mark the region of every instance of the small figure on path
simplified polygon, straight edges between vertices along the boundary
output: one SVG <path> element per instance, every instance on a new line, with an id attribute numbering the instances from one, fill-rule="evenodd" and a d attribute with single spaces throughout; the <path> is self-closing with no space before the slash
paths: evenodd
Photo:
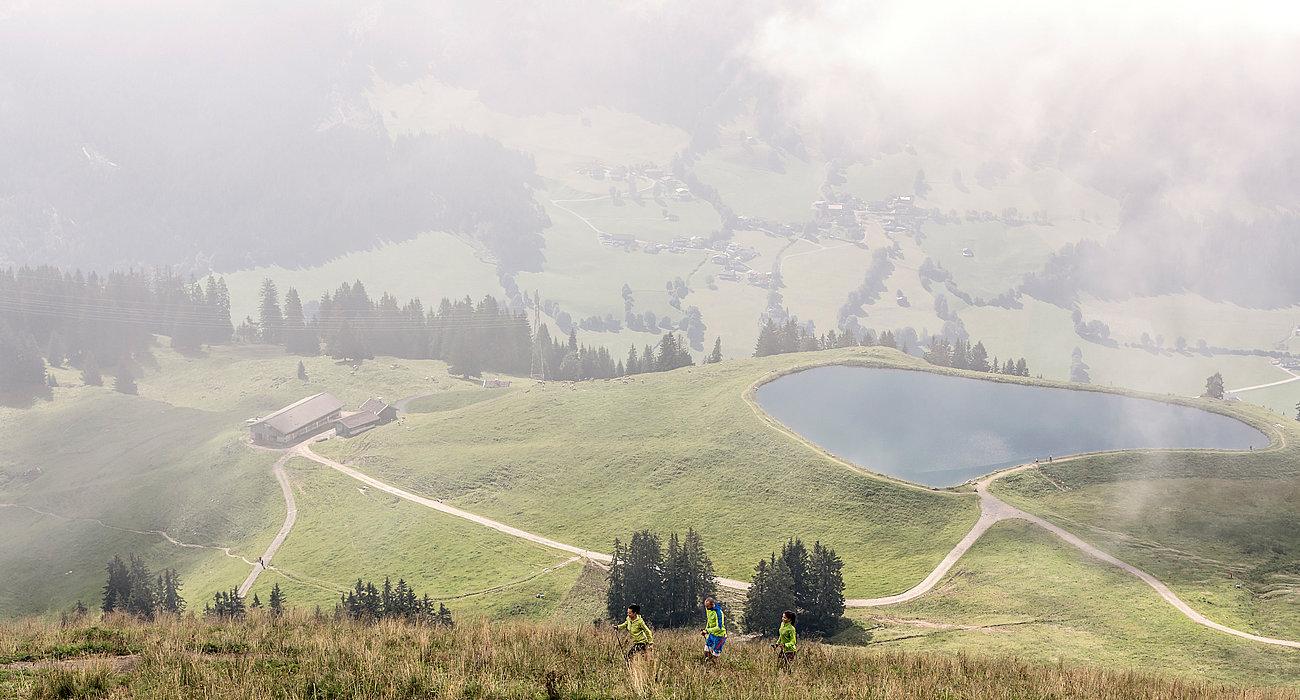
<path id="1" fill-rule="evenodd" d="M 631 660 L 634 656 L 644 654 L 649 648 L 653 647 L 653 635 L 650 629 L 640 614 L 640 605 L 632 604 L 627 607 L 627 619 L 622 623 L 616 626 L 615 629 L 624 629 L 628 631 L 632 642 L 625 655 L 626 660 Z"/>
<path id="2" fill-rule="evenodd" d="M 701 633 L 705 638 L 705 659 L 713 663 L 721 655 L 726 641 L 727 633 L 725 625 L 725 615 L 720 604 L 711 597 L 706 597 L 704 601 L 706 616 L 706 627 Z"/>
<path id="3" fill-rule="evenodd" d="M 782 613 L 778 642 L 772 645 L 778 652 L 778 660 L 781 670 L 790 671 L 796 657 L 797 647 L 797 632 L 795 627 L 796 613 L 787 610 Z"/>

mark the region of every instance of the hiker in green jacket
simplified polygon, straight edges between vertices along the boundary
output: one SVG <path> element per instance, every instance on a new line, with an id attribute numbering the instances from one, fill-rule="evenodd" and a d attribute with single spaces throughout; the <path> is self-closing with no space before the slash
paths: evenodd
<path id="1" fill-rule="evenodd" d="M 787 610 L 782 613 L 778 642 L 772 645 L 778 652 L 778 660 L 782 670 L 789 671 L 795 659 L 797 650 L 797 634 L 795 626 L 796 614 Z"/>
<path id="2" fill-rule="evenodd" d="M 636 604 L 630 604 L 627 610 L 627 619 L 614 628 L 619 629 L 625 629 L 629 632 L 632 643 L 624 657 L 629 660 L 636 655 L 644 654 L 648 648 L 653 647 L 653 636 L 651 631 L 640 614 L 640 606 Z"/>
<path id="3" fill-rule="evenodd" d="M 716 660 L 721 654 L 726 641 L 727 633 L 725 622 L 725 615 L 721 606 L 711 597 L 706 597 L 704 601 L 706 616 L 706 627 L 701 633 L 705 638 L 705 660 L 712 662 Z"/>

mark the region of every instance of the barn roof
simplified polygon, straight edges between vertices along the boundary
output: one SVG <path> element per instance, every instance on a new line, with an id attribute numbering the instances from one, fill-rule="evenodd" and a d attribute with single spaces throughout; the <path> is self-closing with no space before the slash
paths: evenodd
<path id="1" fill-rule="evenodd" d="M 359 410 L 363 412 L 369 412 L 377 415 L 387 407 L 387 405 L 381 398 L 370 398 L 359 407 Z"/>
<path id="2" fill-rule="evenodd" d="M 320 393 L 302 399 L 263 418 L 260 422 L 283 434 L 289 434 L 333 413 L 342 409 L 343 403 L 330 393 Z"/>
<path id="3" fill-rule="evenodd" d="M 362 411 L 343 417 L 337 422 L 347 429 L 352 430 L 370 425 L 379 422 L 379 417 L 374 413 L 367 411 Z"/>

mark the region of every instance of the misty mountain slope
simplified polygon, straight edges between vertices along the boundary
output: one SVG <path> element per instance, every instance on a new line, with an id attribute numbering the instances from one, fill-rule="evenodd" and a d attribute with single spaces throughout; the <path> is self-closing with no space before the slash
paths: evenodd
<path id="1" fill-rule="evenodd" d="M 855 611 L 851 614 L 873 628 L 873 641 L 888 649 L 1003 655 L 1046 662 L 1083 659 L 1106 666 L 1211 678 L 1224 682 L 1293 685 L 1300 663 L 1291 651 L 1255 645 L 1195 625 L 1172 609 L 1141 582 L 1116 568 L 1100 565 L 1039 528 L 1018 521 L 997 524 L 969 552 L 932 595 L 879 611 Z"/>
<path id="2" fill-rule="evenodd" d="M 7 617 L 65 608 L 80 598 L 92 605 L 102 587 L 106 562 L 115 554 L 139 553 L 148 556 L 155 567 L 174 566 L 186 576 L 187 593 L 197 593 L 237 584 L 247 572 L 247 566 L 215 549 L 189 549 L 170 544 L 152 530 L 162 530 L 183 543 L 237 547 L 250 558 L 268 542 L 282 517 L 283 505 L 270 470 L 274 457 L 244 448 L 235 415 L 180 408 L 148 399 L 118 395 L 107 388 L 61 389 L 56 401 L 26 410 L 0 409 L 6 423 L 25 426 L 0 447 L 0 502 L 21 505 L 0 509 L 0 514 L 11 527 L 0 547 L 0 561 L 8 581 L 0 610 Z"/>

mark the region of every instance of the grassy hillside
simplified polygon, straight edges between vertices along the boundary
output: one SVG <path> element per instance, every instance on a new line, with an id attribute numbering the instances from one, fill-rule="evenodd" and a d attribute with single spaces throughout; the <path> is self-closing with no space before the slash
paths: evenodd
<path id="1" fill-rule="evenodd" d="M 1230 682 L 1297 686 L 1300 682 L 1300 656 L 1293 650 L 1253 643 L 1201 627 L 1186 619 L 1134 576 L 1092 560 L 1040 528 L 1016 520 L 998 524 L 983 537 L 931 594 L 904 605 L 875 610 L 854 610 L 851 615 L 872 629 L 872 647 L 895 650 L 1004 655 L 1039 663 L 1095 663 L 1114 670 L 1124 669 Z M 1216 620 L 1219 612 L 1197 600 L 1188 600 Z"/>
<path id="2" fill-rule="evenodd" d="M 1041 664 L 981 655 L 945 656 L 925 653 L 844 649 L 803 641 L 793 673 L 779 672 L 767 643 L 735 639 L 716 667 L 699 663 L 699 638 L 696 634 L 658 632 L 654 657 L 625 664 L 622 639 L 605 629 L 512 623 L 487 626 L 466 621 L 450 629 L 388 623 L 369 627 L 291 616 L 277 622 L 259 616 L 242 623 L 215 623 L 190 619 L 168 620 L 147 626 L 117 621 L 95 626 L 90 621 L 67 628 L 28 622 L 0 627 L 0 660 L 29 659 L 21 665 L 0 664 L 0 693 L 17 697 L 121 697 L 358 698 L 393 700 L 434 697 L 487 698 L 732 698 L 747 700 L 786 698 L 843 699 L 889 698 L 901 700 L 1039 698 L 1070 700 L 1161 698 L 1167 700 L 1292 700 L 1298 696 L 1288 690 L 1214 685 L 1156 675 L 1119 672 L 1069 664 Z"/>
<path id="3" fill-rule="evenodd" d="M 559 541 L 604 551 L 611 547 L 613 538 L 647 526 L 664 533 L 693 527 L 701 531 L 722 576 L 748 578 L 757 559 L 791 535 L 820 540 L 836 548 L 846 562 L 845 576 L 851 596 L 870 596 L 902 591 L 923 578 L 974 522 L 978 508 L 970 496 L 935 492 L 888 481 L 838 463 L 772 429 L 742 397 L 750 385 L 765 374 L 809 362 L 809 356 L 783 356 L 725 363 L 617 381 L 535 384 L 490 402 L 447 413 L 409 416 L 401 426 L 346 441 L 331 439 L 315 449 L 350 463 L 378 478 Z M 817 362 L 855 356 L 909 361 L 900 354 L 874 349 L 820 353 Z"/>
<path id="4" fill-rule="evenodd" d="M 1147 570 L 1212 619 L 1242 629 L 1285 638 L 1300 637 L 1300 486 L 1300 463 L 1292 448 L 1231 455 L 1204 453 L 1137 453 L 1057 463 L 995 481 L 994 492 L 1016 505 L 1058 523 L 1126 561 Z M 1283 421 L 1288 441 L 1293 445 L 1299 434 L 1291 421 Z M 1255 408 L 1265 420 L 1269 415 Z"/>
<path id="5" fill-rule="evenodd" d="M 417 589 L 463 613 L 474 612 L 495 616 L 514 614 L 537 616 L 549 614 L 573 585 L 583 566 L 561 553 L 528 543 L 359 485 L 346 476 L 305 459 L 294 459 L 287 465 L 300 513 L 294 530 L 274 560 L 275 575 L 259 580 L 254 589 L 265 600 L 277 579 L 296 606 L 322 605 L 328 611 L 356 577 L 400 576 Z"/>
<path id="6" fill-rule="evenodd" d="M 317 391 L 332 391 L 352 407 L 374 393 L 389 397 L 465 389 L 468 384 L 448 378 L 443 363 L 382 359 L 354 368 L 323 358 L 305 358 L 310 380 L 301 383 L 296 377 L 297 359 L 272 348 L 246 347 L 218 348 L 197 356 L 183 356 L 161 346 L 154 350 L 157 366 L 139 379 L 140 396 L 121 395 L 106 387 L 81 386 L 75 370 L 54 370 L 60 384 L 49 401 L 39 401 L 29 408 L 0 408 L 0 424 L 17 426 L 0 445 L 0 508 L 0 570 L 5 571 L 6 586 L 0 587 L 0 617 L 66 608 L 80 598 L 91 604 L 98 599 L 106 561 L 114 554 L 141 553 L 154 568 L 173 567 L 182 572 L 185 596 L 200 601 L 216 589 L 237 584 L 250 570 L 245 561 L 261 554 L 284 518 L 284 502 L 270 470 L 277 455 L 248 448 L 242 421 Z"/>

